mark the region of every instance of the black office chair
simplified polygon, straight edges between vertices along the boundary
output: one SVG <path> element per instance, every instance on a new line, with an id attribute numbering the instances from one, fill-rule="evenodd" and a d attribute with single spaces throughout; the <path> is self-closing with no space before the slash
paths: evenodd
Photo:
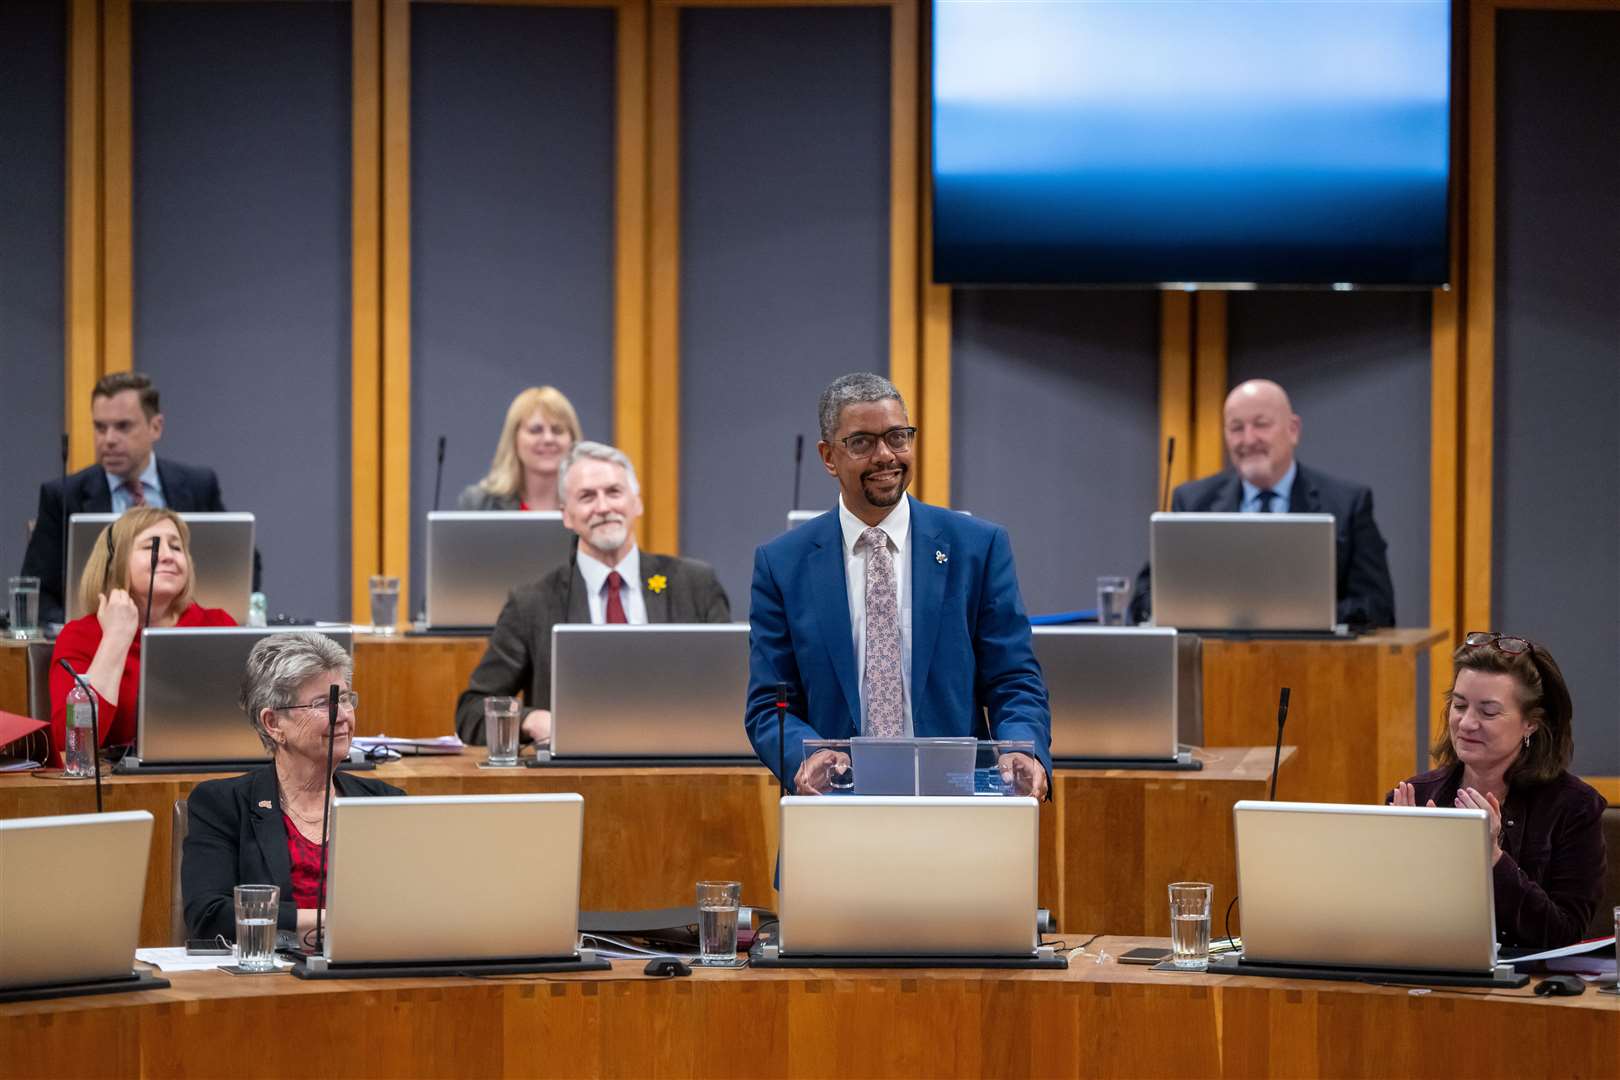
<path id="1" fill-rule="evenodd" d="M 1603 813 L 1602 826 L 1607 852 L 1607 867 L 1602 899 L 1588 930 L 1587 937 L 1606 937 L 1615 933 L 1615 908 L 1620 905 L 1620 807 L 1609 807 Z"/>

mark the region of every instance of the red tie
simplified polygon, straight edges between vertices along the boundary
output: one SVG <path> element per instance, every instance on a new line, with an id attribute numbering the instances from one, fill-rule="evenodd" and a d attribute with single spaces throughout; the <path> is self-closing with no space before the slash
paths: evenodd
<path id="1" fill-rule="evenodd" d="M 606 600 L 606 622 L 610 624 L 626 624 L 627 620 L 622 601 L 620 590 L 624 580 L 617 571 L 612 571 L 608 576 L 606 582 L 607 595 Z"/>
<path id="2" fill-rule="evenodd" d="M 146 503 L 142 481 L 138 477 L 126 481 L 126 489 L 132 506 L 142 506 Z"/>

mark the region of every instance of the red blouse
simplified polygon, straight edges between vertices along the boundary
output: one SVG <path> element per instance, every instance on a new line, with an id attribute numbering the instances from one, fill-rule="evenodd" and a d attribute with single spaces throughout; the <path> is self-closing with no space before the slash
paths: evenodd
<path id="1" fill-rule="evenodd" d="M 66 698 L 74 683 L 57 661 L 66 659 L 75 672 L 85 675 L 102 640 L 102 628 L 96 615 L 90 614 L 66 623 L 55 642 L 50 670 L 51 723 L 49 760 L 65 747 Z M 135 735 L 140 679 L 141 638 L 137 634 L 127 653 L 118 691 L 118 706 L 113 706 L 97 692 L 97 705 L 101 745 L 132 745 Z M 220 609 L 208 609 L 193 602 L 180 616 L 176 625 L 186 627 L 237 626 L 231 615 Z"/>
<path id="2" fill-rule="evenodd" d="M 319 907 L 322 845 L 303 836 L 290 816 L 283 811 L 283 818 L 288 840 L 288 852 L 291 864 L 291 877 L 293 900 L 298 909 L 313 909 Z"/>

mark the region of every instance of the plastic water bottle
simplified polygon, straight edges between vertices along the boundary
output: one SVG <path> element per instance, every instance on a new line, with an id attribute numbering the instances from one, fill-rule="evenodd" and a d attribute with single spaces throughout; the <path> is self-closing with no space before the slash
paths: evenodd
<path id="1" fill-rule="evenodd" d="M 253 592 L 250 597 L 250 603 L 247 622 L 248 627 L 263 628 L 268 626 L 267 601 L 265 594 L 261 592 Z"/>
<path id="2" fill-rule="evenodd" d="M 66 731 L 64 759 L 64 775 L 68 777 L 93 778 L 95 774 L 95 765 L 93 747 L 92 704 L 88 695 L 80 684 L 75 683 L 66 697 Z"/>

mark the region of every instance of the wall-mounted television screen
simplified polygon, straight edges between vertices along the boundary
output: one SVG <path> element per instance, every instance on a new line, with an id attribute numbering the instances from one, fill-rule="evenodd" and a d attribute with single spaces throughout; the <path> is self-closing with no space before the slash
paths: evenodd
<path id="1" fill-rule="evenodd" d="M 1451 9 L 1447 0 L 934 0 L 932 30 L 933 263 L 935 280 L 946 283 L 1131 285 L 1206 284 L 1435 286 L 1447 279 Z"/>

